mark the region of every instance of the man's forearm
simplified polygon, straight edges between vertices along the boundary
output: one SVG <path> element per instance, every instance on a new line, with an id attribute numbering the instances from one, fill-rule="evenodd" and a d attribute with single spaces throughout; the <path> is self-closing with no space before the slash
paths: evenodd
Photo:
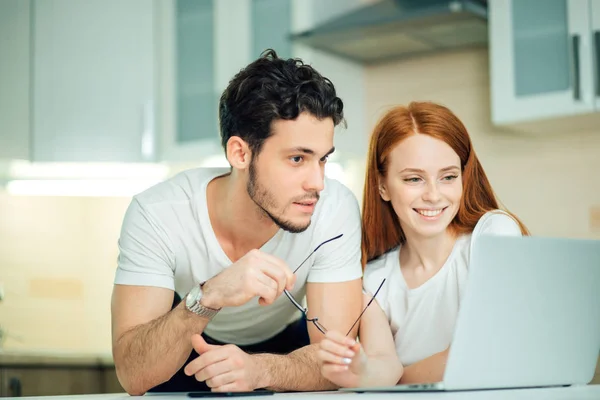
<path id="1" fill-rule="evenodd" d="M 405 367 L 400 382 L 401 384 L 422 383 L 432 383 L 442 381 L 448 354 L 448 349 L 439 353 L 433 355 L 420 361 Z"/>
<path id="2" fill-rule="evenodd" d="M 117 373 L 120 383 L 130 395 L 142 395 L 153 387 L 170 379 L 183 365 L 188 358 L 192 349 L 191 338 L 192 333 L 201 333 L 208 321 L 190 313 L 184 307 L 182 302 L 177 307 L 159 318 L 142 325 L 137 326 L 126 332 L 118 339 L 113 348 L 114 359 Z"/>
<path id="3" fill-rule="evenodd" d="M 276 391 L 305 391 L 328 390 L 337 389 L 338 387 L 323 377 L 321 373 L 317 355 L 318 345 L 315 344 L 303 347 L 287 355 L 259 354 L 253 355 L 259 362 L 263 369 L 262 380 L 259 386 Z"/>

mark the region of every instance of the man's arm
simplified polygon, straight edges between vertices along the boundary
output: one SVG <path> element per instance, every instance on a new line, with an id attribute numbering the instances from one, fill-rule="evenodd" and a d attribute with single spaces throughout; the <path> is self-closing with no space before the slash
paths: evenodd
<path id="1" fill-rule="evenodd" d="M 193 333 L 201 333 L 208 321 L 188 311 L 182 302 L 172 311 L 173 291 L 165 288 L 136 286 L 114 285 L 111 306 L 112 318 L 113 356 L 119 381 L 129 395 L 142 395 L 153 387 L 170 379 L 183 365 L 188 358 L 192 348 L 190 338 Z"/>
<path id="2" fill-rule="evenodd" d="M 320 366 L 317 354 L 319 348 L 318 344 L 325 336 L 309 321 L 308 328 L 311 344 L 286 355 L 258 354 L 253 356 L 264 373 L 258 387 L 263 387 L 279 391 L 308 391 L 337 389 L 336 385 L 324 378 L 321 373 Z M 313 318 L 318 317 L 321 324 L 328 329 L 346 333 L 359 315 L 363 300 L 361 278 L 347 282 L 335 283 L 307 283 L 307 295 L 308 317 Z M 355 339 L 359 324 L 356 325 L 348 336 Z"/>
<path id="3" fill-rule="evenodd" d="M 404 368 L 404 372 L 400 381 L 401 384 L 423 383 L 433 383 L 442 381 L 446 365 L 449 349 L 440 352 Z"/>

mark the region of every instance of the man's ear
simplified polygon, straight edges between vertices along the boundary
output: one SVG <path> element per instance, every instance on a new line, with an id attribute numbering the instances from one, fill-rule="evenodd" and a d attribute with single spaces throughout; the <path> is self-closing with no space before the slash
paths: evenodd
<path id="1" fill-rule="evenodd" d="M 236 169 L 245 169 L 249 167 L 252 156 L 251 151 L 247 143 L 243 139 L 238 136 L 231 136 L 227 142 L 226 152 L 228 160 L 231 166 Z"/>

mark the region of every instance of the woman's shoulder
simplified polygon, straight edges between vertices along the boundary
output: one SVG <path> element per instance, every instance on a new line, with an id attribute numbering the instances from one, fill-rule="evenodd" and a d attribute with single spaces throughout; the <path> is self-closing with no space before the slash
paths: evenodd
<path id="1" fill-rule="evenodd" d="M 505 211 L 499 209 L 486 212 L 478 221 L 473 231 L 472 236 L 478 236 L 483 234 L 498 235 L 509 235 L 518 236 L 522 235 L 521 229 L 519 224 L 515 218 Z"/>
<path id="2" fill-rule="evenodd" d="M 388 278 L 396 266 L 397 268 L 399 264 L 399 248 L 397 247 L 368 262 L 365 267 L 363 279 L 365 289 L 370 290 L 376 290 L 379 285 L 384 278 Z"/>

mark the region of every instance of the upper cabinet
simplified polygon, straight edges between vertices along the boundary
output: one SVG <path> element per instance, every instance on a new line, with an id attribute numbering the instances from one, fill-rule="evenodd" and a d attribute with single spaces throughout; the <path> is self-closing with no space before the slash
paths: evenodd
<path id="1" fill-rule="evenodd" d="M 153 2 L 144 0 L 87 0 L 83 1 L 63 0 L 33 0 L 32 5 L 32 100 L 31 104 L 32 156 L 33 161 L 105 161 L 134 162 L 153 161 L 157 160 L 154 26 Z"/>
<path id="2" fill-rule="evenodd" d="M 593 45 L 594 62 L 593 66 L 595 71 L 594 94 L 596 110 L 600 110 L 600 0 L 591 0 L 590 7 L 592 23 Z"/>
<path id="3" fill-rule="evenodd" d="M 29 84 L 30 56 L 29 52 L 30 34 L 29 24 L 30 18 L 30 3 L 25 0 L 1 0 L 0 5 L 0 159 L 29 159 L 29 103 L 30 97 Z"/>
<path id="4" fill-rule="evenodd" d="M 251 54 L 252 58 L 257 58 L 265 49 L 270 48 L 274 49 L 277 53 L 279 57 L 288 58 L 293 56 L 292 45 L 290 40 L 292 15 L 291 5 L 291 0 L 251 0 L 252 42 L 252 47 Z"/>
<path id="5" fill-rule="evenodd" d="M 580 116 L 600 112 L 599 73 L 599 58 L 600 0 L 489 0 L 490 65 L 492 106 L 492 120 L 498 126 L 547 120 L 554 118 Z"/>
<path id="6" fill-rule="evenodd" d="M 166 0 L 158 2 L 159 27 L 157 31 L 159 58 L 159 75 L 162 142 L 161 152 L 163 160 L 174 162 L 198 161 L 214 155 L 222 156 L 218 122 L 218 105 L 220 97 L 232 77 L 251 61 L 251 13 L 252 5 L 250 0 Z"/>

